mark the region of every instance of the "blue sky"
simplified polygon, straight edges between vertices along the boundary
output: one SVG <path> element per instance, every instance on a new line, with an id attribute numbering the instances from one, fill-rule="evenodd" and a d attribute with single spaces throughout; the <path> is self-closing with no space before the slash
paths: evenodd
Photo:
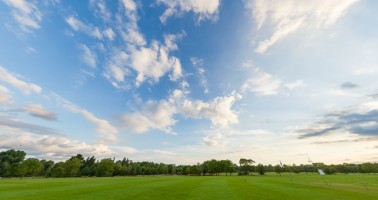
<path id="1" fill-rule="evenodd" d="M 2 0 L 0 4 L 0 45 L 0 149 L 14 148 L 24 150 L 31 156 L 61 161 L 79 152 L 85 156 L 128 158 L 138 161 L 146 160 L 165 163 L 191 164 L 212 158 L 238 160 L 242 157 L 251 158 L 260 163 L 306 163 L 308 157 L 315 161 L 330 163 L 378 161 L 378 65 L 378 39 L 377 2 L 362 0 L 321 1 L 313 0 L 300 2 L 288 0 L 186 0 L 172 0 L 70 1 L 48 0 L 42 1 Z"/>

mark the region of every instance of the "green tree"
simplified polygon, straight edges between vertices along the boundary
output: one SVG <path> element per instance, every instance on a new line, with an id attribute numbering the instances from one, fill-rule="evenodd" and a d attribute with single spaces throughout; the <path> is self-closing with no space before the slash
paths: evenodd
<path id="1" fill-rule="evenodd" d="M 115 176 L 119 176 L 124 174 L 122 174 L 122 170 L 123 168 L 122 163 L 121 161 L 117 161 L 114 165 L 114 170 L 113 175 Z"/>
<path id="2" fill-rule="evenodd" d="M 95 171 L 96 176 L 101 177 L 109 177 L 113 175 L 114 169 L 114 163 L 113 159 L 107 158 L 106 159 L 102 159 L 97 165 Z"/>
<path id="3" fill-rule="evenodd" d="M 256 167 L 256 169 L 259 175 L 264 175 L 265 173 L 265 166 L 262 164 L 258 164 Z"/>
<path id="4" fill-rule="evenodd" d="M 65 163 L 63 162 L 57 162 L 59 163 L 55 163 L 51 170 L 51 176 L 54 177 L 65 177 L 65 166 L 64 168 Z"/>
<path id="5" fill-rule="evenodd" d="M 17 174 L 18 166 L 24 159 L 26 155 L 27 154 L 23 151 L 21 151 L 12 149 L 2 152 L 0 152 L 0 177 L 7 177 L 14 176 Z"/>
<path id="6" fill-rule="evenodd" d="M 80 171 L 80 175 L 83 176 L 94 176 L 95 172 L 95 170 L 96 160 L 94 156 L 90 157 L 88 157 L 84 160 L 82 160 L 82 165 Z"/>
<path id="7" fill-rule="evenodd" d="M 31 176 L 34 177 L 40 174 L 40 173 L 43 169 L 43 165 L 42 164 L 38 159 L 34 158 L 28 158 L 20 164 L 20 168 L 24 168 L 23 171 L 27 176 Z"/>
<path id="8" fill-rule="evenodd" d="M 274 167 L 274 171 L 280 175 L 281 176 L 282 171 L 282 167 L 279 165 L 275 165 Z"/>
<path id="9" fill-rule="evenodd" d="M 372 163 L 365 163 L 361 164 L 361 172 L 364 173 L 374 173 L 376 172 L 376 168 L 375 170 L 376 166 Z"/>
<path id="10" fill-rule="evenodd" d="M 235 170 L 234 163 L 230 160 L 222 160 L 220 161 L 221 165 L 221 169 L 222 169 L 221 171 L 226 173 L 226 177 L 228 172 L 231 177 L 231 175 Z"/>
<path id="11" fill-rule="evenodd" d="M 72 158 L 66 161 L 63 166 L 64 168 L 65 177 L 73 177 L 77 176 L 80 170 L 81 164 L 82 164 L 80 159 L 76 157 L 72 157 Z"/>
<path id="12" fill-rule="evenodd" d="M 239 160 L 240 170 L 239 174 L 242 175 L 246 175 L 253 171 L 253 163 L 254 163 L 256 162 L 251 159 L 248 159 L 242 158 Z"/>
<path id="13" fill-rule="evenodd" d="M 48 160 L 40 160 L 41 165 L 42 163 L 43 168 L 40 174 L 41 176 L 50 177 L 51 175 L 51 171 L 54 164 L 54 161 L 50 160 L 46 161 Z"/>

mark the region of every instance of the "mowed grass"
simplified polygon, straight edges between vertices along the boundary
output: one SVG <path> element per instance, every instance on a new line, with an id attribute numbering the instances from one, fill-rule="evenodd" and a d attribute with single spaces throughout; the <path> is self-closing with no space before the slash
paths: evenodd
<path id="1" fill-rule="evenodd" d="M 288 174 L 281 176 L 273 174 L 269 174 L 264 176 L 167 176 L 145 177 L 121 177 L 99 178 L 26 178 L 0 179 L 0 199 L 92 199 L 130 199 L 134 200 L 141 199 L 211 199 L 220 200 L 225 199 L 229 200 L 234 199 L 291 199 L 310 200 L 315 199 L 326 200 L 331 199 L 354 200 L 371 199 L 378 200 L 378 175 L 362 175 L 358 174 L 344 175 L 335 175 L 323 176 L 312 174 Z M 324 182 L 323 177 L 327 183 Z"/>

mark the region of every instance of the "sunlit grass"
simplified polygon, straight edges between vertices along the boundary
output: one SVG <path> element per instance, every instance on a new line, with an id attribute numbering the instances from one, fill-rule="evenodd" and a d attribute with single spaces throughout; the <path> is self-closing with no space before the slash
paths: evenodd
<path id="1" fill-rule="evenodd" d="M 169 176 L 133 177 L 93 178 L 24 178 L 0 179 L 0 199 L 134 199 L 214 199 L 218 200 L 225 199 L 305 199 L 307 200 L 316 199 L 326 200 L 331 199 L 378 199 L 378 175 L 362 175 L 358 174 L 321 176 L 316 174 L 287 174 L 280 176 L 273 174 L 262 176 Z"/>

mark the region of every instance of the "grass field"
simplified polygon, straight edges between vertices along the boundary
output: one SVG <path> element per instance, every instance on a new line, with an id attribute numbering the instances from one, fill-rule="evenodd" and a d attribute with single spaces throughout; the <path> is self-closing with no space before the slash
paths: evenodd
<path id="1" fill-rule="evenodd" d="M 336 175 L 322 176 L 313 174 L 309 175 L 303 174 L 296 174 L 280 176 L 273 174 L 262 176 L 221 176 L 217 177 L 213 176 L 198 177 L 172 176 L 140 177 L 85 178 L 48 178 L 0 179 L 0 199 L 92 199 L 130 199 L 134 200 L 139 199 L 211 199 L 220 200 L 225 199 L 229 200 L 234 199 L 279 199 L 283 200 L 290 199 L 302 199 L 310 200 L 315 199 L 326 200 L 330 199 L 347 200 L 378 199 L 378 175 L 361 175 L 357 174 L 345 175 Z M 328 184 L 323 181 L 324 177 Z M 365 186 L 361 181 L 366 182 Z"/>

